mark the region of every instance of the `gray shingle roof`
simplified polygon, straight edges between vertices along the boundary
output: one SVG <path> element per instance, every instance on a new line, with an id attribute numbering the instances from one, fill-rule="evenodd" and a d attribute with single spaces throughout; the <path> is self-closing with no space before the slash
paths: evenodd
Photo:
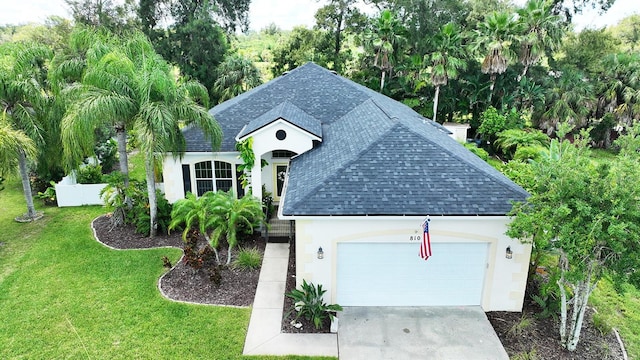
<path id="1" fill-rule="evenodd" d="M 242 129 L 238 136 L 240 138 L 250 134 L 255 131 L 279 119 L 283 119 L 292 124 L 320 138 L 322 137 L 322 131 L 321 122 L 303 111 L 288 101 L 284 101 L 272 109 L 252 120 L 249 123 L 246 127 Z"/>
<path id="2" fill-rule="evenodd" d="M 219 123 L 223 132 L 223 139 L 220 151 L 235 151 L 235 138 L 248 122 L 260 116 L 283 102 L 288 101 L 310 116 L 325 124 L 333 122 L 370 97 L 359 85 L 340 77 L 313 63 L 308 63 L 284 75 L 214 107 L 209 111 Z M 203 136 L 194 131 L 184 133 L 187 143 L 186 152 L 202 151 L 200 147 L 192 146 L 192 138 L 197 145 Z M 210 145 L 207 151 L 211 151 Z"/>
<path id="3" fill-rule="evenodd" d="M 246 124 L 248 129 L 263 126 L 280 113 L 287 113 L 291 118 L 304 116 L 303 122 L 315 118 L 314 127 L 320 122 L 323 141 L 311 150 L 292 159 L 285 195 L 280 204 L 285 215 L 505 215 L 511 208 L 511 202 L 524 200 L 529 194 L 448 136 L 448 131 L 438 124 L 421 116 L 405 105 L 335 74 L 313 63 L 308 63 L 274 80 L 215 107 L 210 111 L 222 126 L 224 134 L 222 150 L 233 150 L 235 143 L 234 138 Z M 203 151 L 209 145 L 196 128 L 187 128 L 185 132 L 188 151 Z M 296 125 L 309 130 L 312 124 Z"/>
<path id="4" fill-rule="evenodd" d="M 505 215 L 511 208 L 511 201 L 526 199 L 527 193 L 438 128 L 431 126 L 429 120 L 422 120 L 411 110 L 389 99 L 383 107 L 376 99 L 368 101 L 327 128 L 322 145 L 292 160 L 283 208 L 283 215 Z"/>

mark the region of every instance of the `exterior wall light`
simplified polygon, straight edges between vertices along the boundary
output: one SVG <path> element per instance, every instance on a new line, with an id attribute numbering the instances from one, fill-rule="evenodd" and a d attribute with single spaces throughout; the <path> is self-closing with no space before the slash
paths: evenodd
<path id="1" fill-rule="evenodd" d="M 322 247 L 319 247 L 319 248 L 317 252 L 317 258 L 319 259 L 323 259 L 324 257 L 324 253 Z"/>
<path id="2" fill-rule="evenodd" d="M 513 253 L 510 246 L 509 245 L 506 249 L 506 259 L 512 259 L 513 255 Z"/>

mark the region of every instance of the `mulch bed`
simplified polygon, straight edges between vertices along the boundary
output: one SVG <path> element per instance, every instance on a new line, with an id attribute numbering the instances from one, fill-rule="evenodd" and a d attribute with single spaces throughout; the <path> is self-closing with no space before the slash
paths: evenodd
<path id="1" fill-rule="evenodd" d="M 531 300 L 525 300 L 523 313 L 509 312 L 488 312 L 487 315 L 503 345 L 511 358 L 519 354 L 524 359 L 567 360 L 586 360 L 623 359 L 622 351 L 614 333 L 603 335 L 592 325 L 591 318 L 594 310 L 588 308 L 577 349 L 573 352 L 569 352 L 560 345 L 559 336 L 559 321 L 550 317 L 542 319 L 536 317 L 542 310 Z M 524 317 L 531 320 L 530 325 L 526 326 L 519 334 L 515 333 L 514 328 Z M 525 354 L 534 355 L 529 357 L 524 356 Z"/>
<path id="2" fill-rule="evenodd" d="M 173 232 L 169 235 L 159 233 L 157 237 L 152 238 L 136 233 L 134 225 L 126 225 L 118 227 L 113 227 L 111 221 L 111 215 L 104 215 L 95 219 L 92 225 L 95 231 L 97 238 L 104 244 L 116 249 L 145 249 L 161 247 L 173 247 L 182 248 L 183 244 L 181 232 Z"/>
<path id="3" fill-rule="evenodd" d="M 210 275 L 211 264 L 205 264 L 201 269 L 195 269 L 184 263 L 184 261 L 180 261 L 160 279 L 160 287 L 165 295 L 172 300 L 215 305 L 238 306 L 250 306 L 254 300 L 260 269 L 248 270 L 238 268 L 233 266 L 222 266 L 220 271 L 221 279 L 220 285 L 216 285 Z M 151 238 L 135 233 L 135 228 L 131 225 L 112 228 L 109 215 L 98 217 L 93 223 L 93 227 L 100 242 L 117 249 L 144 249 L 170 246 L 179 248 L 183 248 L 184 244 L 181 232 L 173 232 L 169 235 L 161 234 Z M 239 245 L 244 248 L 256 248 L 264 255 L 265 243 L 263 239 L 255 235 L 249 239 L 242 241 Z M 226 261 L 227 248 L 221 245 L 219 251 L 221 263 Z M 198 248 L 201 249 L 207 245 L 206 241 L 201 235 L 198 239 Z M 233 249 L 233 254 L 237 254 L 239 248 Z"/>
<path id="4" fill-rule="evenodd" d="M 284 333 L 330 333 L 330 321 L 326 320 L 320 329 L 316 329 L 312 321 L 306 320 L 303 316 L 296 320 L 296 312 L 292 311 L 294 304 L 294 300 L 286 296 L 285 297 L 283 308 L 283 317 L 281 327 L 281 331 Z M 295 248 L 295 244 L 293 241 L 290 245 L 290 249 L 285 294 L 290 292 L 295 289 L 296 283 Z M 294 326 L 297 322 L 300 325 Z"/>

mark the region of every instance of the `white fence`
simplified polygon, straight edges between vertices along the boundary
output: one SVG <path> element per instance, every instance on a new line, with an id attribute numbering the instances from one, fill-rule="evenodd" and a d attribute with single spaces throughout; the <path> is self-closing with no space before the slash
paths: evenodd
<path id="1" fill-rule="evenodd" d="M 65 177 L 55 186 L 56 196 L 58 207 L 65 207 L 89 205 L 104 205 L 104 202 L 100 196 L 100 192 L 108 185 L 104 183 L 98 184 L 77 184 L 73 176 L 70 175 Z M 159 190 L 163 191 L 164 188 L 163 183 L 157 183 L 156 186 Z"/>
<path id="2" fill-rule="evenodd" d="M 64 207 L 88 205 L 104 205 L 103 201 L 100 197 L 100 193 L 107 184 L 77 184 L 73 175 L 70 175 L 63 178 L 55 187 L 57 203 L 59 207 Z"/>

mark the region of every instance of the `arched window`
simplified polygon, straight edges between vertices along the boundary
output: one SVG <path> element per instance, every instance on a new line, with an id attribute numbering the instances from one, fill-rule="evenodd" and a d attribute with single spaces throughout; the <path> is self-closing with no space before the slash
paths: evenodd
<path id="1" fill-rule="evenodd" d="M 197 196 L 201 196 L 208 191 L 219 191 L 217 190 L 228 191 L 233 189 L 233 177 L 232 166 L 230 163 L 219 161 L 204 161 L 195 164 L 195 176 Z"/>

